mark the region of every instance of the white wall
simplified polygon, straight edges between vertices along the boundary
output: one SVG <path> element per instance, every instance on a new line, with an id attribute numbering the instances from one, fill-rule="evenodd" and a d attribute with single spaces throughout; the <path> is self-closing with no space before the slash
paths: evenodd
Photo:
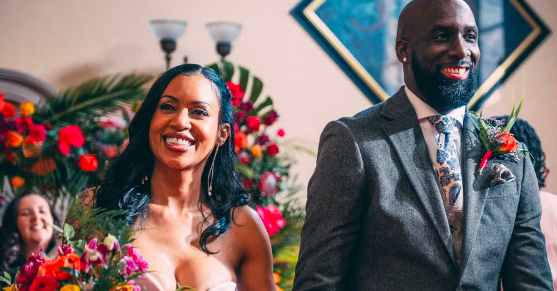
<path id="1" fill-rule="evenodd" d="M 350 116 L 371 105 L 368 100 L 289 13 L 300 0 L 205 0 L 201 1 L 185 0 L 152 1 L 142 0 L 106 0 L 84 1 L 53 0 L 43 1 L 19 0 L 1 0 L 0 5 L 0 67 L 7 67 L 32 74 L 60 88 L 71 86 L 101 74 L 122 73 L 134 71 L 157 75 L 164 69 L 164 59 L 157 40 L 149 31 L 148 20 L 168 17 L 188 21 L 188 27 L 184 37 L 179 39 L 174 65 L 178 64 L 186 54 L 193 63 L 208 64 L 218 59 L 215 49 L 204 28 L 205 24 L 212 21 L 228 20 L 241 23 L 244 27 L 241 36 L 234 44 L 229 60 L 249 68 L 265 82 L 265 91 L 274 97 L 277 110 L 281 115 L 279 125 L 285 129 L 288 137 L 305 138 L 315 150 L 321 131 L 328 121 L 344 116 Z M 512 102 L 511 91 L 513 87 L 520 91 L 524 82 L 527 92 L 527 99 L 521 116 L 531 122 L 540 134 L 548 159 L 548 167 L 556 170 L 549 178 L 547 191 L 557 193 L 557 138 L 556 134 L 557 116 L 553 111 L 557 106 L 557 99 L 553 97 L 556 86 L 553 68 L 557 68 L 557 39 L 552 35 L 515 73 L 501 89 L 497 99 L 484 107 L 485 114 L 509 114 Z M 553 30 L 557 32 L 557 0 L 528 0 L 533 7 Z M 304 180 L 308 180 L 316 163 L 312 158 L 302 157 L 297 168 Z"/>

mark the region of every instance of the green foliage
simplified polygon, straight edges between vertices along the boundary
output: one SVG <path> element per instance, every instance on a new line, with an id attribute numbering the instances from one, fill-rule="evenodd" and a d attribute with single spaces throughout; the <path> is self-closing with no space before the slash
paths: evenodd
<path id="1" fill-rule="evenodd" d="M 106 112 L 123 105 L 130 104 L 145 97 L 145 93 L 143 86 L 151 80 L 150 76 L 134 74 L 121 76 L 108 76 L 95 78 L 76 87 L 68 89 L 63 92 L 58 96 L 53 96 L 37 106 L 33 119 L 38 123 L 47 123 L 54 127 L 63 127 L 67 125 L 74 124 L 76 120 L 96 117 Z"/>

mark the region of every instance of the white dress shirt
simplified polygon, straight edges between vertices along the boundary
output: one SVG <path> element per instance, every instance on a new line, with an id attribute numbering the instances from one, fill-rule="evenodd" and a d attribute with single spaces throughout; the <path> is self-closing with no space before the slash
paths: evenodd
<path id="1" fill-rule="evenodd" d="M 427 118 L 431 116 L 440 115 L 438 112 L 429 105 L 420 99 L 405 86 L 405 92 L 417 115 L 428 150 L 432 163 L 432 167 L 437 174 L 436 160 L 437 156 L 437 147 L 439 135 L 437 131 Z M 459 162 L 462 162 L 461 143 L 461 134 L 463 123 L 463 121 L 466 110 L 465 106 L 464 105 L 445 114 L 456 119 L 457 121 L 449 136 L 451 140 L 450 142 L 454 143 L 458 156 Z"/>

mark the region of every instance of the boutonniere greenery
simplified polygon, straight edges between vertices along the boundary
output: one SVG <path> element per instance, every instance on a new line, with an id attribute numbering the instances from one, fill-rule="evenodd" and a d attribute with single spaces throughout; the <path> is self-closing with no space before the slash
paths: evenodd
<path id="1" fill-rule="evenodd" d="M 517 143 L 514 137 L 510 132 L 511 129 L 519 115 L 524 99 L 524 93 L 521 100 L 517 108 L 515 109 L 514 101 L 511 113 L 507 122 L 493 118 L 484 118 L 481 113 L 473 113 L 476 117 L 478 121 L 480 132 L 480 139 L 486 151 L 477 169 L 476 174 L 481 176 L 490 159 L 495 155 L 505 155 L 511 157 L 514 161 L 519 161 L 519 154 L 524 157 L 525 156 L 522 149 L 518 149 Z"/>

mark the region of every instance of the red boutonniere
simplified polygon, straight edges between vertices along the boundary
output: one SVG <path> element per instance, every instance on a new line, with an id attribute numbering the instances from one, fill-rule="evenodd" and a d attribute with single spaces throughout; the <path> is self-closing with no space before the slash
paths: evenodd
<path id="1" fill-rule="evenodd" d="M 481 114 L 473 113 L 476 117 L 478 121 L 480 132 L 480 138 L 487 151 L 481 161 L 476 172 L 476 173 L 481 176 L 487 164 L 494 154 L 501 155 L 510 155 L 515 160 L 519 160 L 518 154 L 525 156 L 521 151 L 517 149 L 517 143 L 514 137 L 510 132 L 511 129 L 517 119 L 523 103 L 524 94 L 519 105 L 516 109 L 514 104 L 509 118 L 506 123 L 502 120 L 497 120 L 494 118 L 483 118 Z"/>

